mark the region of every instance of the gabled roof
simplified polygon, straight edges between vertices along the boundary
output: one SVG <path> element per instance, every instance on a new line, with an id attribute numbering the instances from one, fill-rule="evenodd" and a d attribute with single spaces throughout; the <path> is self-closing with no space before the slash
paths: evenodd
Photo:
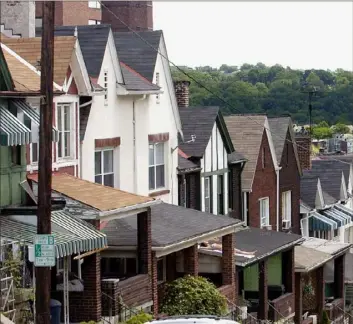
<path id="1" fill-rule="evenodd" d="M 296 142 L 295 141 L 295 135 L 293 129 L 293 125 L 291 117 L 277 117 L 275 118 L 268 118 L 269 125 L 276 154 L 278 164 L 280 165 L 282 158 L 283 153 L 286 143 L 293 146 L 295 157 L 297 164 L 299 172 L 301 172 L 301 168 L 298 155 Z M 290 142 L 286 141 L 288 131 L 290 135 Z"/>
<path id="2" fill-rule="evenodd" d="M 211 107 L 193 107 L 179 108 L 179 112 L 181 120 L 184 137 L 185 142 L 179 144 L 180 149 L 187 155 L 191 157 L 201 158 L 203 157 L 211 137 L 214 125 L 216 122 L 220 131 L 227 153 L 234 151 L 233 145 L 230 138 L 222 115 L 219 107 L 209 106 Z M 187 143 L 194 134 L 196 137 L 195 142 Z"/>
<path id="3" fill-rule="evenodd" d="M 161 29 L 157 31 L 142 31 L 137 33 L 146 41 L 144 41 L 133 32 L 114 32 L 114 39 L 119 59 L 147 79 L 152 82 L 158 53 L 157 51 L 159 48 L 162 33 Z"/>
<path id="4" fill-rule="evenodd" d="M 266 124 L 268 124 L 266 115 L 252 115 L 249 114 L 245 115 L 233 115 L 225 117 L 225 121 L 235 150 L 240 153 L 246 158 L 247 162 L 242 173 L 242 184 L 243 190 L 251 190 L 260 151 L 263 136 L 264 135 L 265 130 L 268 138 L 270 148 L 273 146 L 270 132 L 266 128 Z M 274 161 L 276 161 L 275 153 L 271 149 L 271 154 Z M 278 162 L 274 162 L 275 166 Z"/>
<path id="5" fill-rule="evenodd" d="M 12 77 L 7 63 L 1 46 L 0 47 L 0 91 L 13 91 L 15 86 Z"/>
<path id="6" fill-rule="evenodd" d="M 126 207 L 145 204 L 155 200 L 152 198 L 141 196 L 98 184 L 71 176 L 72 175 L 64 174 L 54 173 L 52 177 L 52 189 L 70 198 L 74 199 L 94 208 L 102 212 L 121 209 Z M 38 175 L 28 175 L 28 178 L 34 181 L 38 182 Z"/>
<path id="7" fill-rule="evenodd" d="M 111 30 L 110 25 L 103 24 L 99 25 L 70 26 L 55 26 L 55 36 L 74 36 L 77 27 L 77 37 L 79 41 L 82 53 L 87 69 L 89 76 L 94 77 L 98 77 L 100 73 L 107 44 L 110 31 Z"/>
<path id="8" fill-rule="evenodd" d="M 131 91 L 139 91 L 143 90 L 150 91 L 156 91 L 160 90 L 160 87 L 154 84 L 134 70 L 123 62 L 120 62 L 120 64 L 122 72 L 126 90 Z"/>
<path id="9" fill-rule="evenodd" d="M 54 37 L 54 82 L 62 86 L 67 74 L 68 68 L 70 64 L 76 41 L 76 37 Z M 35 38 L 7 38 L 2 40 L 3 45 L 4 44 L 21 57 L 33 66 L 36 67 L 40 61 L 41 57 L 41 40 L 40 36 Z"/>
<path id="10" fill-rule="evenodd" d="M 243 223 L 239 220 L 225 216 L 220 217 L 209 213 L 202 212 L 192 209 L 165 203 L 151 207 L 152 239 L 152 247 L 157 248 L 166 247 L 192 239 L 196 239 L 205 240 L 204 235 L 210 234 L 213 238 L 219 236 L 224 231 L 234 232 L 235 228 Z M 137 243 L 137 215 L 124 218 L 111 220 L 107 223 L 102 223 L 101 231 L 107 235 L 109 246 L 122 247 L 136 247 Z M 119 235 L 116 234 L 118 229 Z"/>

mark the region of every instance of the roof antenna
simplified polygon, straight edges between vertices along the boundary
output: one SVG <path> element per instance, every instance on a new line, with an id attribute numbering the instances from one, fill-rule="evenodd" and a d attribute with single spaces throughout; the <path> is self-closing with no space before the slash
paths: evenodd
<path id="1" fill-rule="evenodd" d="M 78 33 L 77 26 L 75 26 L 74 35 L 76 38 L 78 35 Z"/>

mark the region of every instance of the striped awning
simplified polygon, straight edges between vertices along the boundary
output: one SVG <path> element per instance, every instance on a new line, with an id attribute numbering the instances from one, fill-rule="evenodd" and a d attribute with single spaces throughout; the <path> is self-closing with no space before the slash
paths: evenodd
<path id="1" fill-rule="evenodd" d="M 338 210 L 342 213 L 350 217 L 350 218 L 353 222 L 353 210 L 349 208 L 342 204 L 337 204 L 339 205 L 335 205 L 334 208 Z"/>
<path id="2" fill-rule="evenodd" d="M 31 130 L 27 127 L 15 116 L 6 108 L 0 105 L 0 145 L 5 146 L 21 145 L 25 145 L 31 143 L 32 135 Z"/>
<path id="3" fill-rule="evenodd" d="M 309 223 L 309 231 L 326 231 L 335 230 L 339 227 L 338 226 L 337 222 L 323 215 L 316 212 L 314 212 L 310 214 Z"/>
<path id="4" fill-rule="evenodd" d="M 14 106 L 18 109 L 22 111 L 31 121 L 32 122 L 39 126 L 40 122 L 40 116 L 37 111 L 36 111 L 29 105 L 23 100 L 17 99 L 12 99 L 11 101 Z M 54 127 L 53 126 L 52 135 L 53 142 L 58 142 L 59 140 L 59 135 L 58 130 Z"/>
<path id="5" fill-rule="evenodd" d="M 351 216 L 348 215 L 338 209 L 334 207 L 333 207 L 323 211 L 322 210 L 322 214 L 331 219 L 337 222 L 337 223 L 339 227 L 344 226 L 350 223 L 351 221 Z"/>
<path id="6" fill-rule="evenodd" d="M 52 226 L 52 233 L 55 237 L 56 253 L 56 257 L 59 258 L 79 253 L 92 251 L 97 249 L 101 249 L 107 247 L 107 240 L 106 235 L 96 229 L 88 223 L 72 215 L 65 211 L 54 211 L 51 216 Z M 11 240 L 24 242 L 27 244 L 32 245 L 37 231 L 37 225 L 36 227 L 37 218 L 35 215 L 31 216 L 17 216 L 0 216 L 0 237 Z"/>

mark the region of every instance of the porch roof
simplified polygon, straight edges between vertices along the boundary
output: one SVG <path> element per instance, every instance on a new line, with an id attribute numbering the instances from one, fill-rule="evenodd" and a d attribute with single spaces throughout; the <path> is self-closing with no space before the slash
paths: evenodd
<path id="1" fill-rule="evenodd" d="M 67 174 L 53 173 L 52 182 L 52 190 L 62 194 L 67 197 L 71 198 L 78 201 L 99 211 L 99 217 L 110 216 L 136 211 L 140 209 L 146 208 L 161 202 L 150 197 L 146 197 L 130 193 L 110 187 L 105 186 L 85 180 Z M 33 175 L 28 175 L 28 179 L 38 182 L 38 175 L 31 174 Z"/>
<path id="2" fill-rule="evenodd" d="M 353 284 L 353 254 L 349 253 L 347 253 L 345 257 L 345 283 L 348 284 Z M 325 282 L 329 283 L 333 283 L 334 281 L 334 263 L 335 262 L 331 261 L 326 266 L 324 270 L 324 278 Z"/>
<path id="3" fill-rule="evenodd" d="M 295 246 L 295 272 L 309 272 L 323 265 L 332 259 L 333 257 L 331 254 L 327 253 L 303 246 Z"/>
<path id="4" fill-rule="evenodd" d="M 330 254 L 333 256 L 337 256 L 348 251 L 352 244 L 348 243 L 343 243 L 335 241 L 330 240 L 326 240 L 313 237 L 309 237 L 305 239 L 305 240 L 302 244 L 303 247 L 314 249 L 314 250 Z"/>
<path id="5" fill-rule="evenodd" d="M 94 250 L 104 248 L 107 246 L 107 240 L 106 235 L 97 230 L 90 224 L 64 211 L 53 211 L 51 215 L 52 229 L 52 233 L 55 237 L 56 253 L 57 258 Z M 10 216 L 4 216 L 0 217 L 1 238 L 24 242 L 27 244 L 32 245 L 37 232 L 37 215 L 12 215 Z"/>
<path id="6" fill-rule="evenodd" d="M 242 225 L 241 221 L 225 216 L 218 216 L 208 213 L 201 212 L 196 210 L 182 207 L 165 203 L 151 207 L 152 239 L 152 247 L 160 256 L 175 252 L 198 243 L 214 238 L 235 232 L 236 228 Z M 107 235 L 109 246 L 121 250 L 136 249 L 137 243 L 137 217 L 135 215 L 121 219 L 114 219 L 105 223 L 101 222 L 101 230 Z M 116 234 L 119 230 L 119 235 Z"/>

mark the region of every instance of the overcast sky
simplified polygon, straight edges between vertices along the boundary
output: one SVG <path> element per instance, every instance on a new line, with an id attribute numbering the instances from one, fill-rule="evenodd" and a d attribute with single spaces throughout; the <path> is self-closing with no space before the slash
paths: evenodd
<path id="1" fill-rule="evenodd" d="M 244 63 L 254 64 L 261 62 L 270 65 L 277 63 L 294 68 L 306 69 L 315 68 L 334 70 L 338 68 L 353 70 L 353 2 L 247 2 L 154 2 L 154 29 L 163 29 L 166 41 L 169 59 L 179 65 L 187 65 L 192 67 L 204 65 L 218 67 L 222 64 L 235 65 L 239 66 Z"/>

